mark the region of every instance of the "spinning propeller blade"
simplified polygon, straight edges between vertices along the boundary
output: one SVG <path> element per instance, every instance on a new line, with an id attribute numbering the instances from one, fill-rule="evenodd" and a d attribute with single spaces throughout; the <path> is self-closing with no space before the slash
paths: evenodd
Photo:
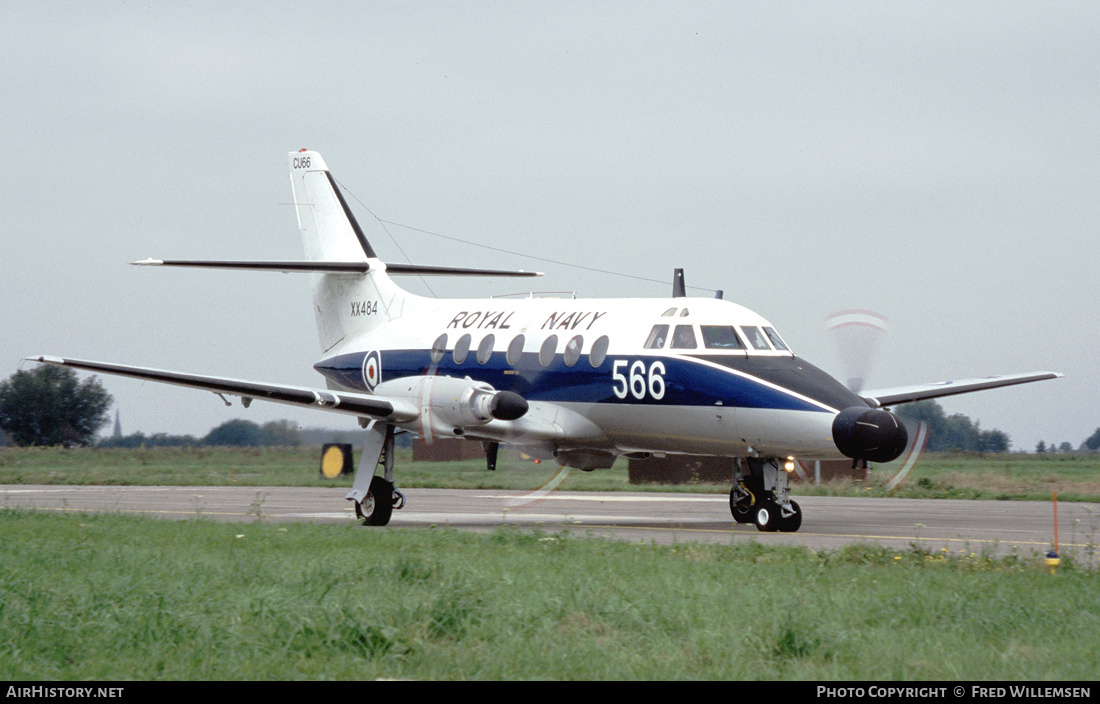
<path id="1" fill-rule="evenodd" d="M 836 312 L 826 317 L 826 328 L 832 336 L 845 372 L 845 385 L 857 395 L 862 389 L 869 374 L 879 344 L 887 328 L 887 321 L 885 317 L 872 311 L 852 309 Z"/>

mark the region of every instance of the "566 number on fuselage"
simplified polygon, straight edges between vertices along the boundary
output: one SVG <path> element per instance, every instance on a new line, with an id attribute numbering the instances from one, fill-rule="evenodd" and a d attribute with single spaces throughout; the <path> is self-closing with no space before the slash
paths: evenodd
<path id="1" fill-rule="evenodd" d="M 627 399 L 629 395 L 638 400 L 650 399 L 659 400 L 664 397 L 666 389 L 664 377 L 666 370 L 664 363 L 658 360 L 652 362 L 647 366 L 645 361 L 641 360 L 632 361 L 619 359 L 613 362 L 612 369 L 613 391 L 618 399 Z"/>

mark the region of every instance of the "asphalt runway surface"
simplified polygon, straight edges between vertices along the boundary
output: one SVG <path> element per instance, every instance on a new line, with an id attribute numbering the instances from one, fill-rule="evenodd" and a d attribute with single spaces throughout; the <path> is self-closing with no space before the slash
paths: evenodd
<path id="1" fill-rule="evenodd" d="M 406 507 L 395 511 L 389 527 L 364 527 L 365 531 L 436 526 L 490 533 L 503 526 L 596 536 L 634 542 L 735 544 L 750 541 L 834 550 L 850 544 L 867 543 L 903 549 L 916 545 L 929 550 L 955 553 L 1044 555 L 1054 543 L 1053 502 L 995 501 L 794 496 L 804 511 L 803 525 L 797 533 L 763 533 L 751 525 L 735 524 L 729 512 L 728 495 L 632 492 L 550 492 L 545 494 L 493 490 L 406 489 Z M 0 506 L 31 508 L 75 514 L 91 512 L 152 516 L 167 519 L 202 519 L 231 522 L 305 522 L 335 524 L 356 524 L 352 503 L 344 499 L 347 488 L 98 486 L 64 486 L 0 485 Z M 1059 552 L 1095 566 L 1100 538 L 1100 503 L 1058 503 Z"/>

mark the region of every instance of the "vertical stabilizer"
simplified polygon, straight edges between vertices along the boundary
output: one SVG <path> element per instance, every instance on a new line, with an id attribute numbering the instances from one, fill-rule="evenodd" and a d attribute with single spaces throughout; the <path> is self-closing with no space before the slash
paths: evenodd
<path id="1" fill-rule="evenodd" d="M 321 349 L 326 352 L 346 341 L 400 315 L 406 293 L 393 284 L 344 199 L 320 154 L 303 150 L 288 155 L 294 202 L 306 256 L 310 261 L 333 262 L 368 262 L 370 269 L 366 274 L 344 274 L 330 273 L 314 275 L 313 296 Z"/>

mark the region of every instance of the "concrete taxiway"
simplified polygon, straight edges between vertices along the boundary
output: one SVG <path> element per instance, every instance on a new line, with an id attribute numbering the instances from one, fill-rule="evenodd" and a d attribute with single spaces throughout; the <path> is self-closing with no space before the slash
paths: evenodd
<path id="1" fill-rule="evenodd" d="M 1053 506 L 1048 502 L 821 497 L 795 497 L 804 511 L 803 526 L 797 533 L 761 533 L 753 526 L 735 524 L 729 513 L 728 496 L 673 493 L 621 492 L 551 492 L 546 495 L 494 490 L 408 489 L 406 507 L 394 512 L 390 525 L 382 530 L 432 526 L 487 532 L 506 526 L 663 544 L 694 542 L 733 544 L 748 541 L 832 550 L 854 543 L 870 543 L 903 549 L 916 545 L 929 550 L 955 553 L 1041 555 L 1051 548 L 1054 540 Z M 356 521 L 351 503 L 343 499 L 347 489 L 273 487 L 52 486 L 0 485 L 0 506 L 30 508 L 68 513 L 103 512 L 175 519 L 201 519 L 236 522 L 306 522 L 353 525 Z M 1095 565 L 1100 532 L 1100 503 L 1059 503 L 1059 552 Z"/>

